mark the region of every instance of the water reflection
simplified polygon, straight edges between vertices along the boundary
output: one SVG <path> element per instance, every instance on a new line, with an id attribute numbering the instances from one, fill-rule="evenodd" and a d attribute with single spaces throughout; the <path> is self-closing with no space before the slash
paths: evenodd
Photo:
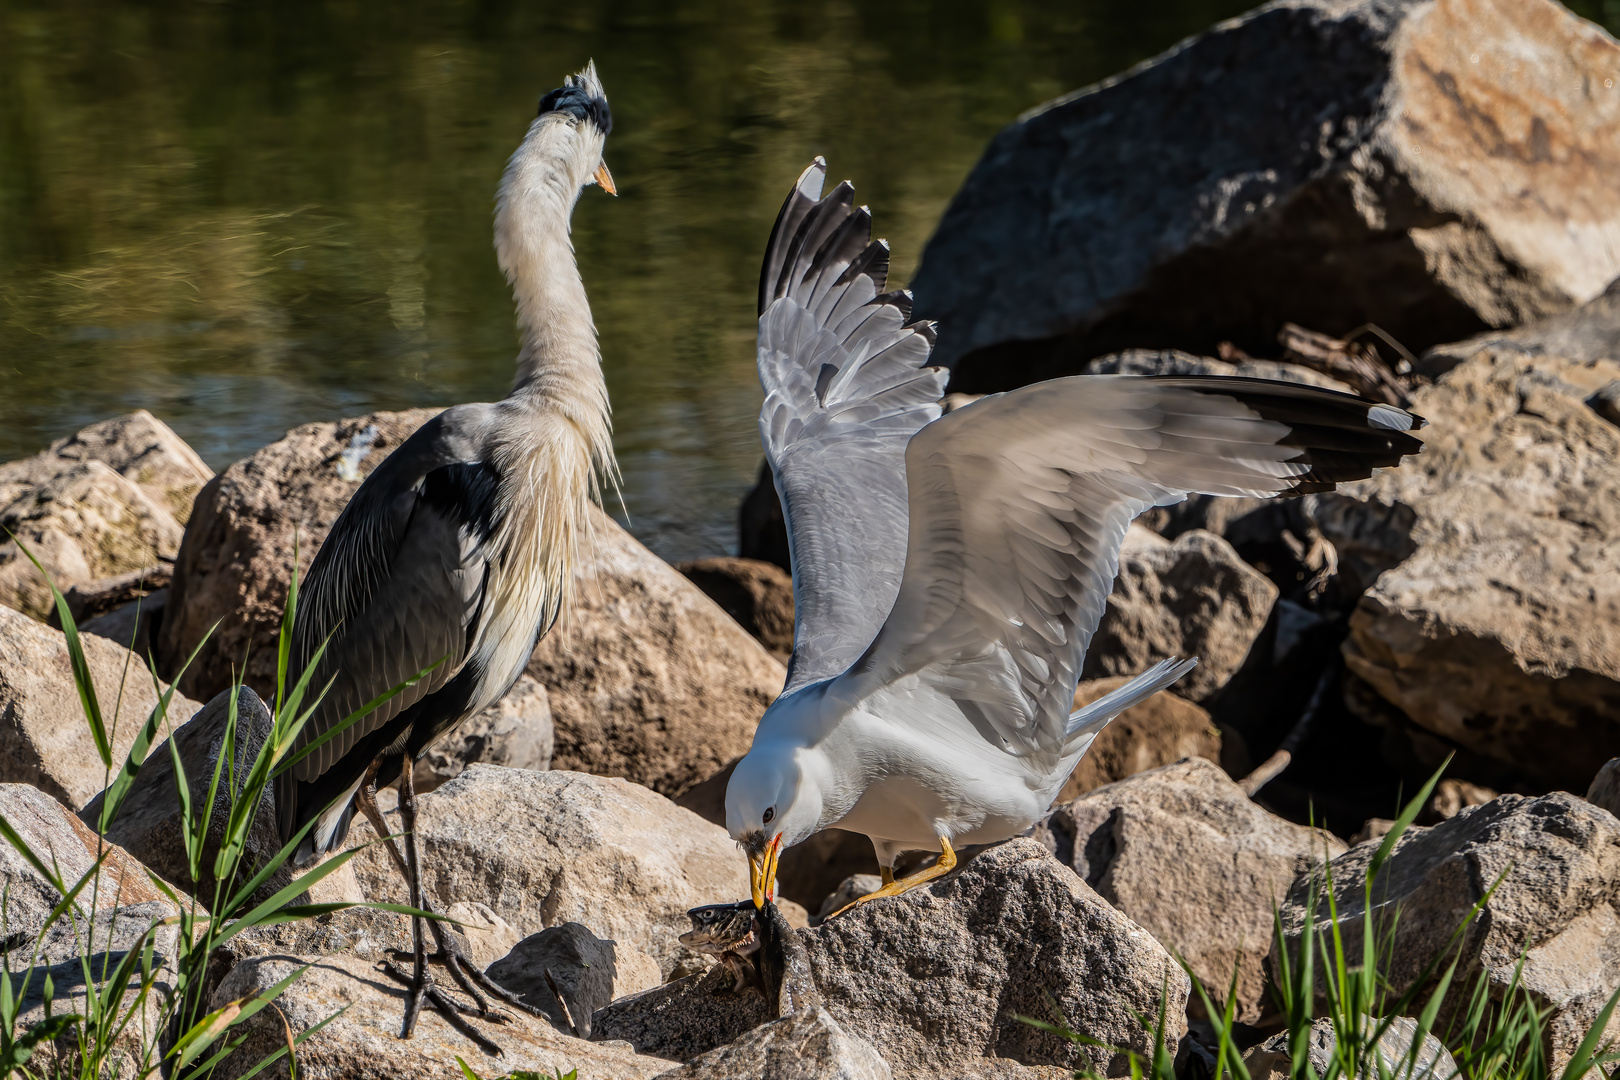
<path id="1" fill-rule="evenodd" d="M 511 302 L 489 247 L 493 187 L 540 94 L 593 55 L 605 79 L 617 121 L 606 152 L 622 197 L 587 191 L 576 216 L 576 245 L 602 336 L 631 527 L 668 559 L 716 553 L 734 545 L 733 509 L 758 460 L 752 349 L 756 261 L 783 192 L 811 155 L 826 155 L 835 178 L 850 177 L 895 246 L 895 280 L 906 279 L 938 215 L 992 132 L 1027 106 L 1115 71 L 1245 6 L 1242 0 L 909 3 L 589 2 L 138 3 L 7 0 L 0 13 L 0 460 L 22 455 L 92 419 L 143 406 L 167 420 L 217 468 L 303 422 L 373 409 L 488 399 L 505 393 L 515 349 Z"/>

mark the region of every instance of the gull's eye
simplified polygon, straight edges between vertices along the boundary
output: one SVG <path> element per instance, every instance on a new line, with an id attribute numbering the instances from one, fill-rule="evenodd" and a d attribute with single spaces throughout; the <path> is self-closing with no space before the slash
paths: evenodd
<path id="1" fill-rule="evenodd" d="M 763 823 L 768 825 L 773 820 L 775 815 L 775 811 L 774 807 L 765 809 L 763 816 Z"/>

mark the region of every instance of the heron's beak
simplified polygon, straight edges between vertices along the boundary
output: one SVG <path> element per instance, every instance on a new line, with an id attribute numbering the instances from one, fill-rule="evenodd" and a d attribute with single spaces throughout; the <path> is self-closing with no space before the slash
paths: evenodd
<path id="1" fill-rule="evenodd" d="M 766 902 L 774 900 L 777 868 L 782 836 L 778 833 L 759 855 L 749 854 L 752 897 L 756 909 L 762 909 Z"/>
<path id="2" fill-rule="evenodd" d="M 608 194 L 616 196 L 617 192 L 610 172 L 604 160 L 594 174 L 593 178 Z"/>

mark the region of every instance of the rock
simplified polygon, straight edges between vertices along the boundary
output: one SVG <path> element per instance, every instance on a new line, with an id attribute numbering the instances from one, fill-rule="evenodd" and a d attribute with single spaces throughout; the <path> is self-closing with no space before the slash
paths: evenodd
<path id="1" fill-rule="evenodd" d="M 1488 788 L 1461 780 L 1445 779 L 1440 782 L 1425 809 L 1425 824 L 1454 817 L 1464 809 L 1489 803 L 1498 797 L 1498 793 Z"/>
<path id="2" fill-rule="evenodd" d="M 116 845 L 105 842 L 60 803 L 34 787 L 6 782 L 0 785 L 0 815 L 47 866 L 53 866 L 69 888 L 91 870 L 100 851 L 108 851 L 97 881 L 85 886 L 74 903 L 80 914 L 110 912 L 120 908 L 166 902 L 137 860 Z M 40 934 L 49 915 L 64 896 L 8 842 L 0 842 L 0 875 L 5 897 L 3 936 L 8 954 L 14 952 L 12 971 L 26 965 L 24 945 Z M 70 950 L 51 952 L 48 947 L 43 956 L 52 961 L 68 958 Z"/>
<path id="3" fill-rule="evenodd" d="M 1027 1075 L 1019 1066 L 1057 1067 L 1028 1074 L 1058 1077 L 1085 1066 L 1116 1076 L 1129 1071 L 1124 1059 L 1058 1039 L 1016 1021 L 1015 1014 L 1046 1017 L 1059 1008 L 1074 1029 L 1107 1043 L 1147 1051 L 1150 1039 L 1131 1010 L 1154 1014 L 1167 987 L 1171 1053 L 1185 1031 L 1182 1016 L 1190 983 L 1155 939 L 1104 902 L 1033 840 L 1016 840 L 991 848 L 942 881 L 894 900 L 875 902 L 799 933 L 826 1009 L 846 1032 L 879 1047 L 896 1077 L 1010 1077 Z M 771 1017 L 759 992 L 721 993 L 730 980 L 717 969 L 616 1003 L 596 1016 L 593 1027 L 600 1037 L 628 1039 L 642 1053 L 687 1058 L 736 1041 Z"/>
<path id="4" fill-rule="evenodd" d="M 234 804 L 260 751 L 273 730 L 273 719 L 268 708 L 252 690 L 242 686 L 237 693 L 233 759 L 219 766 L 227 732 L 231 691 L 220 693 L 152 750 L 128 791 L 123 806 L 106 834 L 156 873 L 212 908 L 218 887 L 212 871 Z M 170 739 L 182 763 L 195 814 L 203 805 L 217 767 L 221 779 L 210 816 L 202 863 L 204 875 L 200 882 L 191 878 L 182 834 L 185 824 L 178 798 Z M 261 801 L 245 841 L 238 882 L 244 882 L 275 857 L 282 846 L 272 798 L 268 793 Z M 269 899 L 292 881 L 290 870 L 284 864 L 252 895 L 255 903 Z M 96 795 L 80 812 L 81 819 L 94 829 L 102 811 L 104 793 Z M 231 776 L 237 777 L 236 792 L 231 791 Z"/>
<path id="5" fill-rule="evenodd" d="M 1611 758 L 1598 772 L 1588 789 L 1585 796 L 1588 801 L 1620 817 L 1620 758 Z"/>
<path id="6" fill-rule="evenodd" d="M 18 1004 L 14 1030 L 19 1034 L 47 1017 L 44 994 L 47 978 L 52 987 L 49 1015 L 90 1014 L 88 984 L 93 980 L 103 1008 L 127 1019 L 100 1045 L 109 1052 L 101 1077 L 133 1080 L 142 1074 L 136 1062 L 158 1060 L 159 1047 L 154 1044 L 163 1031 L 165 998 L 173 992 L 180 926 L 160 924 L 180 913 L 166 900 L 103 909 L 84 921 L 61 919 L 51 927 L 40 951 L 31 958 L 25 949 L 8 950 L 7 959 Z M 53 1077 L 86 1075 L 80 1041 L 84 1028 L 74 1023 L 54 1039 L 41 1042 L 28 1060 L 28 1075 Z M 105 976 L 133 950 L 144 950 L 149 943 L 153 947 L 150 972 L 137 971 L 115 1007 L 109 999 L 117 990 Z M 21 978 L 31 959 L 40 965 Z"/>
<path id="7" fill-rule="evenodd" d="M 865 905 L 803 934 L 815 980 L 829 1012 L 851 1033 L 880 1047 L 897 1076 L 988 1075 L 1005 1059 L 1027 1065 L 1088 1066 L 1112 1076 L 1128 1072 L 1124 1059 L 1049 1036 L 1016 1020 L 1014 1014 L 1051 1018 L 1054 1004 L 1074 1029 L 1107 1044 L 1148 1052 L 1152 1036 L 1140 1027 L 1135 1012 L 1154 1015 L 1167 988 L 1170 1044 L 1181 1040 L 1188 980 L 1150 935 L 1107 904 L 1034 841 L 1022 838 L 986 850 L 948 879 L 895 900 Z"/>
<path id="8" fill-rule="evenodd" d="M 93 424 L 68 437 L 55 442 L 43 453 L 66 462 L 100 461 L 142 489 L 182 525 L 188 521 L 197 492 L 215 475 L 199 455 L 166 425 L 144 409 Z"/>
<path id="9" fill-rule="evenodd" d="M 172 567 L 161 563 L 154 566 L 111 577 L 74 585 L 66 589 L 64 596 L 74 620 L 82 627 L 85 623 L 142 598 L 150 598 L 155 594 L 165 593 L 172 580 Z M 62 625 L 54 607 L 45 620 L 47 624 L 59 629 Z"/>
<path id="10" fill-rule="evenodd" d="M 1344 494 L 1315 496 L 1316 518 L 1334 545 L 1354 550 L 1366 573 L 1381 574 L 1354 611 L 1344 653 L 1347 668 L 1418 726 L 1439 739 L 1431 771 L 1451 745 L 1494 762 L 1504 775 L 1475 777 L 1499 787 L 1519 782 L 1541 788 L 1585 789 L 1600 762 L 1620 753 L 1620 431 L 1597 416 L 1584 401 L 1593 390 L 1620 375 L 1620 363 L 1482 351 L 1415 396 L 1414 408 L 1429 418 L 1424 451 L 1414 464 L 1346 487 Z"/>
<path id="11" fill-rule="evenodd" d="M 457 1056 L 482 1077 L 504 1076 L 514 1070 L 535 1070 L 541 1075 L 560 1075 L 577 1069 L 581 1076 L 641 1080 L 669 1069 L 669 1061 L 640 1056 L 617 1046 L 594 1043 L 561 1034 L 544 1021 L 519 1013 L 500 1026 L 471 1021 L 502 1047 L 502 1058 L 485 1057 L 432 1008 L 424 1008 L 411 1041 L 398 1039 L 405 1002 L 405 988 L 377 970 L 375 964 L 350 956 L 267 956 L 244 959 L 221 981 L 212 998 L 213 1007 L 267 988 L 308 962 L 310 968 L 277 999 L 277 1006 L 295 1035 L 347 1008 L 344 1013 L 298 1046 L 298 1075 L 312 1080 L 408 1080 L 458 1075 Z M 286 1044 L 285 1028 L 275 1009 L 265 1009 L 236 1029 L 248 1036 L 243 1046 L 214 1072 L 222 1080 L 236 1080 Z M 288 1077 L 285 1057 L 262 1076 Z"/>
<path id="12" fill-rule="evenodd" d="M 1559 792 L 1537 798 L 1505 795 L 1434 826 L 1404 833 L 1372 886 L 1375 931 L 1382 951 L 1388 934 L 1388 962 L 1380 969 L 1392 995 L 1401 995 L 1448 942 L 1473 905 L 1501 877 L 1501 883 L 1460 938 L 1458 970 L 1435 1025 L 1441 1031 L 1468 1002 L 1476 976 L 1483 973 L 1494 996 L 1507 991 L 1522 955 L 1524 962 L 1519 984 L 1537 1008 L 1549 1011 L 1547 1052 L 1554 1072 L 1564 1065 L 1620 980 L 1620 958 L 1610 944 L 1620 932 L 1620 820 L 1571 794 Z M 1366 842 L 1331 863 L 1332 884 L 1345 951 L 1354 956 L 1361 950 L 1366 872 L 1377 845 Z M 1293 887 L 1281 911 L 1285 947 L 1297 951 L 1303 920 L 1318 884 L 1304 877 Z M 1318 927 L 1327 931 L 1326 897 L 1318 899 Z M 1620 1037 L 1620 1016 L 1611 1020 L 1606 1039 Z M 1270 963 L 1279 962 L 1275 943 Z"/>
<path id="13" fill-rule="evenodd" d="M 675 1070 L 660 1075 L 663 1080 L 890 1080 L 891 1070 L 870 1042 L 848 1033 L 824 1008 L 818 1007 L 796 1013 L 754 1029 L 731 1044 L 712 1051 Z"/>
<path id="14" fill-rule="evenodd" d="M 1419 370 L 1436 377 L 1480 352 L 1513 353 L 1529 357 L 1551 354 L 1584 363 L 1605 359 L 1620 360 L 1620 277 L 1616 277 L 1599 296 L 1572 311 L 1550 316 L 1511 330 L 1490 332 L 1459 342 L 1434 346 L 1420 359 Z"/>
<path id="15" fill-rule="evenodd" d="M 28 459 L 0 469 L 0 526 L 12 534 L 0 548 L 0 603 L 43 620 L 53 606 L 49 585 L 19 547 L 19 541 L 41 564 L 59 588 L 146 568 L 175 557 L 181 542 L 182 526 L 139 487 L 97 460 L 71 464 L 48 458 L 41 467 L 49 470 L 32 483 L 17 483 L 15 466 L 33 466 L 41 459 Z"/>
<path id="16" fill-rule="evenodd" d="M 754 487 L 746 494 L 739 508 L 739 557 L 746 559 L 769 562 L 791 573 L 789 544 L 784 514 L 768 462 L 762 461 Z"/>
<path id="17" fill-rule="evenodd" d="M 1205 710 L 1165 690 L 1120 714 L 1100 732 L 1054 801 L 1054 805 L 1065 803 L 1082 793 L 1191 756 L 1218 762 L 1221 751 L 1221 735 Z M 1073 702 L 1076 710 L 1092 703 L 1127 682 L 1126 676 L 1080 682 Z"/>
<path id="18" fill-rule="evenodd" d="M 792 579 L 788 572 L 773 563 L 754 559 L 722 557 L 698 560 L 677 564 L 676 569 L 719 605 L 784 666 L 791 658 L 794 630 L 794 605 Z"/>
<path id="19" fill-rule="evenodd" d="M 1182 534 L 1172 544 L 1162 547 L 1144 546 L 1121 556 L 1119 575 L 1101 623 L 1084 660 L 1083 679 L 1138 674 L 1167 656 L 1198 657 L 1201 663 L 1173 687 L 1174 692 L 1193 701 L 1205 701 L 1237 672 L 1266 623 L 1278 593 L 1276 586 L 1239 558 L 1229 543 L 1214 534 L 1196 530 Z"/>
<path id="20" fill-rule="evenodd" d="M 576 605 L 560 626 L 539 643 L 527 671 L 547 687 L 557 736 L 553 767 L 619 776 L 670 796 L 677 795 L 747 751 L 760 716 L 782 689 L 786 672 L 752 637 L 686 579 L 641 545 L 606 514 L 593 509 L 591 520 L 596 542 L 595 555 L 577 571 Z"/>
<path id="21" fill-rule="evenodd" d="M 487 970 L 489 966 L 509 954 L 523 936 L 487 905 L 479 902 L 458 901 L 445 911 L 446 918 L 462 925 L 448 929 L 457 938 L 465 956 L 480 970 Z"/>
<path id="22" fill-rule="evenodd" d="M 543 1010 L 560 1032 L 590 1038 L 592 1014 L 612 1001 L 616 971 L 614 941 L 597 938 L 587 927 L 577 922 L 566 922 L 521 939 L 510 953 L 490 966 L 486 974 L 503 988 L 519 996 L 526 1004 Z M 552 989 L 553 983 L 561 995 L 561 1001 Z"/>
<path id="23" fill-rule="evenodd" d="M 1057 808 L 1048 826 L 1059 839 L 1059 855 L 1106 900 L 1184 959 L 1217 1001 L 1223 998 L 1235 968 L 1238 974 L 1236 1020 L 1247 1025 L 1259 1021 L 1266 1006 L 1263 964 L 1272 935 L 1274 911 L 1298 876 L 1345 852 L 1343 844 L 1326 832 L 1295 825 L 1259 808 L 1216 764 L 1191 757 L 1100 788 Z"/>
<path id="24" fill-rule="evenodd" d="M 380 413 L 334 422 L 306 424 L 226 469 L 199 493 L 177 559 L 164 624 L 156 642 L 160 671 L 172 674 L 215 624 L 219 624 L 181 680 L 181 688 L 194 697 L 210 698 L 231 684 L 233 667 L 248 658 L 241 680 L 264 695 L 274 691 L 277 638 L 285 604 L 295 544 L 301 573 L 305 572 L 334 521 L 366 475 L 438 409 L 419 409 L 396 413 Z"/>
<path id="25" fill-rule="evenodd" d="M 883 883 L 880 874 L 855 874 L 844 879 L 839 885 L 822 903 L 817 913 L 818 924 L 863 896 L 871 894 L 881 888 Z"/>
<path id="26" fill-rule="evenodd" d="M 550 767 L 555 736 L 546 688 L 527 675 L 521 675 L 500 701 L 468 720 L 432 744 L 416 764 L 413 779 L 417 793 L 429 792 L 458 775 L 470 764 L 481 763 L 542 772 Z"/>
<path id="27" fill-rule="evenodd" d="M 1595 297 L 1620 270 L 1620 191 L 1603 180 L 1620 166 L 1620 108 L 1605 81 L 1620 65 L 1620 46 L 1604 31 L 1549 0 L 1406 0 L 1401 3 L 1309 1 L 1269 5 L 1218 26 L 1125 73 L 1032 110 L 998 134 L 947 209 L 913 279 L 917 315 L 947 324 L 934 360 L 954 367 L 953 389 L 985 392 L 1072 371 L 1086 359 L 1124 346 L 1149 345 L 1210 353 L 1223 338 L 1256 353 L 1290 320 L 1339 337 L 1371 320 L 1416 352 L 1440 342 L 1566 310 Z"/>
<path id="28" fill-rule="evenodd" d="M 736 990 L 732 977 L 722 964 L 702 971 L 618 1000 L 594 1014 L 591 1028 L 596 1039 L 626 1041 L 639 1052 L 677 1061 L 688 1060 L 739 1040 L 749 1032 L 775 1019 L 760 988 L 749 986 Z"/>
<path id="29" fill-rule="evenodd" d="M 89 426 L 35 456 L 0 465 L 0 524 L 17 534 L 63 589 L 126 573 L 166 574 L 161 561 L 174 559 L 195 493 L 213 474 L 189 446 L 148 413 L 143 410 Z M 49 589 L 19 549 L 10 540 L 0 547 L 0 602 L 41 619 L 51 612 Z"/>
<path id="30" fill-rule="evenodd" d="M 1387 1077 L 1402 1080 L 1451 1080 L 1461 1074 L 1457 1064 L 1441 1042 L 1431 1033 L 1425 1031 L 1417 1057 L 1409 1061 L 1413 1043 L 1418 1033 L 1418 1021 L 1407 1017 L 1394 1017 L 1374 1046 L 1381 1066 L 1367 1059 L 1357 1073 L 1357 1080 L 1382 1080 Z M 1287 1033 L 1283 1031 L 1248 1051 L 1243 1059 L 1252 1080 L 1290 1080 L 1293 1075 Z M 1307 1057 L 1317 1075 L 1326 1075 L 1338 1047 L 1332 1020 L 1324 1018 L 1314 1021 L 1309 1034 Z M 1369 1036 L 1383 1020 L 1366 1016 L 1364 1030 Z M 1370 1059 L 1374 1048 L 1367 1048 Z"/>
<path id="31" fill-rule="evenodd" d="M 64 635 L 15 611 L 0 606 L 0 783 L 24 783 L 38 788 L 72 808 L 78 808 L 100 792 L 107 778 L 77 692 Z M 80 641 L 111 741 L 114 770 L 121 767 L 160 694 L 139 658 L 105 638 L 86 635 Z M 169 717 L 191 716 L 200 706 L 177 692 L 170 700 Z"/>
<path id="32" fill-rule="evenodd" d="M 141 598 L 130 601 L 78 625 L 81 634 L 91 634 L 107 639 L 129 650 L 138 657 L 145 659 L 152 657 L 152 641 L 155 628 L 160 625 L 167 601 L 167 589 L 160 589 Z"/>
<path id="33" fill-rule="evenodd" d="M 424 889 L 430 902 L 442 908 L 459 899 L 477 898 L 525 936 L 568 921 L 583 923 L 599 934 L 648 953 L 666 976 L 686 951 L 675 939 L 690 926 L 685 912 L 694 906 L 744 897 L 749 889 L 746 862 L 726 832 L 635 783 L 571 772 L 535 772 L 478 764 L 420 800 L 418 817 Z M 404 883 L 385 851 L 374 844 L 351 861 L 362 892 L 367 900 L 404 902 Z M 371 838 L 369 826 L 356 822 L 348 846 L 358 846 Z"/>

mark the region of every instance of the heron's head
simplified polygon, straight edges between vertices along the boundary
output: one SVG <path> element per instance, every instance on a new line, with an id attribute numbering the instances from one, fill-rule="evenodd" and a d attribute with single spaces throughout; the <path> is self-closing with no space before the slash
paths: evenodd
<path id="1" fill-rule="evenodd" d="M 803 841 L 819 829 L 823 800 L 818 782 L 802 765 L 798 755 L 807 752 L 773 744 L 757 745 L 737 764 L 728 784 L 726 800 L 727 826 L 731 836 L 741 844 L 749 860 L 753 900 L 757 908 L 774 899 L 777 863 L 781 850 Z"/>
<path id="2" fill-rule="evenodd" d="M 578 189 L 598 183 L 610 194 L 616 194 L 616 189 L 603 156 L 605 141 L 612 128 L 612 116 L 604 89 L 591 60 L 579 74 L 566 77 L 563 86 L 544 94 L 539 103 L 537 126 L 545 125 L 548 135 L 565 141 L 570 171 Z"/>

